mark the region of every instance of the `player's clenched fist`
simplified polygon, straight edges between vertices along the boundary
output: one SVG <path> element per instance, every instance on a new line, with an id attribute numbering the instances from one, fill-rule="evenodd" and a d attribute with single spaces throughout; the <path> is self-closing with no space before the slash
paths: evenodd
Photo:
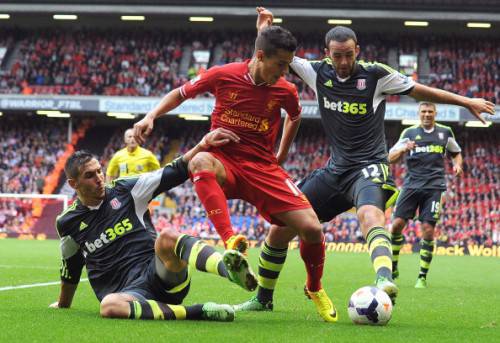
<path id="1" fill-rule="evenodd" d="M 146 137 L 149 136 L 153 129 L 154 125 L 154 119 L 150 118 L 147 114 L 143 119 L 138 122 L 134 124 L 133 128 L 134 132 L 134 137 L 137 142 L 139 145 L 144 144 Z"/>
<path id="2" fill-rule="evenodd" d="M 272 25 L 273 20 L 273 16 L 272 12 L 263 7 L 257 7 L 256 10 L 258 14 L 256 26 L 257 30 L 260 31 L 265 28 Z"/>

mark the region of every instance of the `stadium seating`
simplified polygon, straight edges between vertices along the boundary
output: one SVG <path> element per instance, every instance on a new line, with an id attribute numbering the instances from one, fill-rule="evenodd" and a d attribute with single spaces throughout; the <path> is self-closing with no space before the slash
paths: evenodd
<path id="1" fill-rule="evenodd" d="M 431 81 L 430 85 L 470 97 L 483 97 L 497 104 L 500 99 L 499 71 L 500 47 L 491 40 L 472 38 L 465 39 L 462 37 L 447 37 L 446 39 L 442 38 L 436 38 L 431 40 L 429 48 L 429 58 L 431 69 L 430 79 Z"/>
<path id="2" fill-rule="evenodd" d="M 58 158 L 64 151 L 67 140 L 67 124 L 58 120 L 35 120 L 39 118 L 32 118 L 28 121 L 16 120 L 0 117 L 0 193 L 41 193 L 44 185 L 44 178 L 53 168 Z"/>
<path id="3" fill-rule="evenodd" d="M 8 32 L 0 37 L 0 44 L 10 49 L 17 44 L 20 50 L 8 71 L 0 71 L 0 93 L 104 95 L 143 96 L 160 96 L 181 85 L 199 72 L 193 61 L 189 61 L 189 68 L 182 74 L 180 68 L 184 47 L 211 51 L 211 65 L 240 61 L 252 57 L 255 33 L 251 31 L 231 32 L 143 31 L 139 32 L 83 30 L 75 32 L 66 32 L 55 30 L 41 32 Z M 451 36 L 425 37 L 413 35 L 380 37 L 376 35 L 359 32 L 358 37 L 362 48 L 359 59 L 388 63 L 390 49 L 400 53 L 428 54 L 423 59 L 429 61 L 430 72 L 420 81 L 467 96 L 484 97 L 496 102 L 500 94 L 498 61 L 500 57 L 500 48 L 489 38 L 466 38 Z M 295 33 L 300 44 L 296 55 L 310 59 L 323 58 L 322 31 L 309 34 Z M 305 100 L 314 99 L 314 93 L 295 76 L 289 75 L 288 79 L 296 84 L 301 98 Z M 390 97 L 389 101 L 398 101 L 399 97 Z"/>

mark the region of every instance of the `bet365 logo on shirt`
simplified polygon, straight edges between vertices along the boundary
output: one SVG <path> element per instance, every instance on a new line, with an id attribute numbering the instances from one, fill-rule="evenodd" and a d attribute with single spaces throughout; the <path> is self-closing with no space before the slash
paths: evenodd
<path id="1" fill-rule="evenodd" d="M 341 113 L 355 115 L 360 114 L 358 115 L 363 115 L 367 113 L 367 103 L 350 103 L 346 101 L 337 101 L 339 102 L 330 101 L 325 97 L 323 97 L 324 108 L 329 109 L 333 111 L 337 111 Z"/>
<path id="2" fill-rule="evenodd" d="M 102 232 L 98 238 L 91 242 L 85 242 L 85 246 L 88 252 L 91 253 L 99 249 L 112 242 L 116 239 L 121 237 L 127 232 L 132 230 L 133 226 L 129 219 L 127 218 L 117 223 L 112 227 L 108 228 Z"/>

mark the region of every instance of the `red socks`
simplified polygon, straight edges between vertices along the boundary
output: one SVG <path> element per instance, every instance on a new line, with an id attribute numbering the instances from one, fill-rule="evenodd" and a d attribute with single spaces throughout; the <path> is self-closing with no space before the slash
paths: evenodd
<path id="1" fill-rule="evenodd" d="M 307 272 L 307 290 L 314 292 L 319 291 L 322 287 L 321 283 L 321 279 L 323 274 L 324 263 L 325 259 L 325 243 L 323 237 L 322 243 L 317 243 L 311 244 L 300 240 L 300 254 L 305 264 Z"/>
<path id="2" fill-rule="evenodd" d="M 202 171 L 197 173 L 193 174 L 192 179 L 194 184 L 195 190 L 207 213 L 207 215 L 218 233 L 225 243 L 234 233 L 231 224 L 226 197 L 222 189 L 216 179 L 215 173 L 207 171 Z"/>

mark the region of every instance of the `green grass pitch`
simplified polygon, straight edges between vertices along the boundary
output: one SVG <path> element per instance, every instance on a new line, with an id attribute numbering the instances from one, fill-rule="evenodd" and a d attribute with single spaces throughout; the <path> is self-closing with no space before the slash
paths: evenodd
<path id="1" fill-rule="evenodd" d="M 181 321 L 177 322 L 117 320 L 99 318 L 99 305 L 88 282 L 81 282 L 72 307 L 68 310 L 49 309 L 48 305 L 56 300 L 59 289 L 58 285 L 0 291 L 0 342 L 245 342 L 478 342 L 500 342 L 500 260 L 494 257 L 435 257 L 429 275 L 429 288 L 424 290 L 413 288 L 418 269 L 418 255 L 401 255 L 400 295 L 390 323 L 385 327 L 358 326 L 351 323 L 347 314 L 347 302 L 353 291 L 372 282 L 375 277 L 367 254 L 341 253 L 328 253 L 323 284 L 339 310 L 340 320 L 335 324 L 324 323 L 316 313 L 313 303 L 305 298 L 302 291 L 305 273 L 298 251 L 290 252 L 276 291 L 274 312 L 256 313 L 238 313 L 234 323 L 224 323 Z M 0 241 L 0 289 L 11 286 L 58 281 L 59 245 L 58 241 L 24 241 L 7 239 Z M 224 303 L 240 303 L 252 296 L 226 281 L 215 276 L 198 272 L 193 274 L 191 291 L 184 304 L 190 304 L 209 300 Z M 259 250 L 253 249 L 250 253 L 251 264 L 256 268 Z"/>

